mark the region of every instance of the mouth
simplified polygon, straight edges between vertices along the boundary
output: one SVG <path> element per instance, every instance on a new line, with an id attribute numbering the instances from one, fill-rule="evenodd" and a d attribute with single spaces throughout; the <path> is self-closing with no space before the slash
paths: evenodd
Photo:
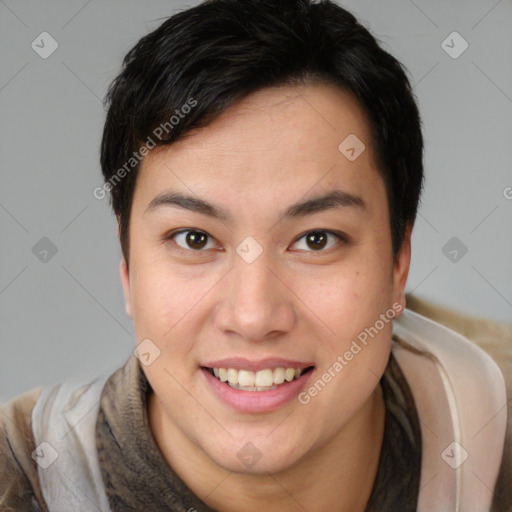
<path id="1" fill-rule="evenodd" d="M 201 367 L 216 379 L 233 389 L 241 391 L 256 392 L 263 392 L 277 389 L 290 383 L 299 380 L 313 370 L 315 366 L 308 366 L 303 368 L 285 367 L 268 368 L 255 371 L 247 369 L 216 367 Z"/>

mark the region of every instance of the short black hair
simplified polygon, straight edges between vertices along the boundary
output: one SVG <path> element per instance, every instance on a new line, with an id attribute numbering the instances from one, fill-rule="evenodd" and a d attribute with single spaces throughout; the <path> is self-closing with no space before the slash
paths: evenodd
<path id="1" fill-rule="evenodd" d="M 111 84 L 105 99 L 108 109 L 102 138 L 100 162 L 107 190 L 119 224 L 121 248 L 127 264 L 129 253 L 129 219 L 139 164 L 148 148 L 175 142 L 192 130 L 206 126 L 237 101 L 262 88 L 285 85 L 324 83 L 334 84 L 354 94 L 365 112 L 370 125 L 374 155 L 386 186 L 390 217 L 393 258 L 397 256 L 408 226 L 414 223 L 423 184 L 423 141 L 419 111 L 404 66 L 381 47 L 368 30 L 349 12 L 330 0 L 208 0 L 198 5 L 179 12 L 165 20 L 159 27 L 138 41 L 125 57 L 121 71 Z"/>

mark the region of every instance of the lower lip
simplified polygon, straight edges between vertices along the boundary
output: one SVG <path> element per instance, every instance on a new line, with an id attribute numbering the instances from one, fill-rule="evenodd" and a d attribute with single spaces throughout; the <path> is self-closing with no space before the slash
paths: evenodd
<path id="1" fill-rule="evenodd" d="M 201 368 L 201 370 L 206 379 L 208 385 L 212 388 L 214 392 L 224 403 L 241 412 L 248 413 L 269 412 L 274 411 L 296 398 L 305 386 L 314 369 L 309 371 L 298 379 L 278 385 L 278 387 L 274 389 L 266 391 L 246 391 L 234 389 L 222 382 L 211 374 L 208 370 Z"/>

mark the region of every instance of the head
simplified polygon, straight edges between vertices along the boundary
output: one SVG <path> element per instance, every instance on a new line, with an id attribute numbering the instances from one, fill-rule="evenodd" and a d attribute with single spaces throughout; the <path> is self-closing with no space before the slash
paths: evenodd
<path id="1" fill-rule="evenodd" d="M 422 185 L 422 139 L 419 115 L 404 69 L 351 14 L 330 1 L 211 0 L 173 16 L 140 41 L 126 55 L 122 71 L 110 87 L 107 98 L 108 109 L 101 149 L 101 166 L 117 220 L 122 251 L 121 276 L 129 314 L 133 319 L 138 344 L 147 339 L 160 350 L 160 356 L 143 369 L 171 426 L 214 463 L 232 471 L 247 471 L 236 454 L 249 441 L 264 455 L 252 471 L 279 471 L 324 447 L 363 412 L 377 386 L 389 356 L 392 322 L 405 304 L 404 291 L 410 260 L 410 238 Z M 292 365 L 310 369 L 291 386 L 302 392 L 302 399 L 268 402 L 259 409 L 256 400 L 235 406 L 224 399 L 209 369 L 218 365 L 256 371 Z M 307 392 L 319 378 L 325 383 Z"/>

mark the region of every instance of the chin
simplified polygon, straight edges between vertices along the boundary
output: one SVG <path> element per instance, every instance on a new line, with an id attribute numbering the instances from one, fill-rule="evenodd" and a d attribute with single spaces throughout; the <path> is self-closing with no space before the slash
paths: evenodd
<path id="1" fill-rule="evenodd" d="M 243 464 L 236 454 L 227 459 L 214 460 L 216 464 L 224 469 L 233 473 L 242 475 L 264 476 L 270 474 L 277 474 L 285 471 L 294 466 L 297 461 L 284 457 L 276 456 L 275 452 L 272 456 L 261 453 L 260 459 L 252 463 L 248 462 Z"/>
<path id="2" fill-rule="evenodd" d="M 278 473 L 288 470 L 298 462 L 306 453 L 304 449 L 304 442 L 297 443 L 293 436 L 285 436 L 288 442 L 284 443 L 281 439 L 271 439 L 272 433 L 270 436 L 256 437 L 244 436 L 242 440 L 226 439 L 226 444 L 219 446 L 221 452 L 209 453 L 205 450 L 216 465 L 226 470 L 237 474 L 258 475 L 265 475 L 269 473 Z M 301 446 L 300 452 L 296 446 Z"/>

